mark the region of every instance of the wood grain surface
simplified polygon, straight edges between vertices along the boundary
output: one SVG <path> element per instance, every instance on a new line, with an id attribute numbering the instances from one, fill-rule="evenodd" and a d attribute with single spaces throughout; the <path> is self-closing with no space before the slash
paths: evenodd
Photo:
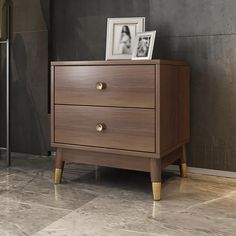
<path id="1" fill-rule="evenodd" d="M 189 141 L 190 132 L 189 127 L 189 73 L 189 68 L 185 63 L 173 61 L 151 60 L 152 61 L 102 62 L 66 62 L 52 63 L 52 134 L 51 138 L 52 146 L 63 150 L 63 161 L 97 165 L 150 172 L 152 183 L 160 183 L 162 169 L 176 161 L 186 161 L 186 145 Z M 98 82 L 102 83 L 103 89 L 99 90 L 95 87 Z M 58 156 L 58 163 L 62 163 Z M 156 193 L 153 187 L 154 198 Z"/>
<path id="2" fill-rule="evenodd" d="M 122 60 L 104 61 L 100 60 L 94 61 L 55 61 L 51 62 L 51 65 L 54 66 L 69 66 L 67 65 L 73 66 L 77 66 L 84 65 L 88 66 L 97 65 L 139 65 L 171 65 L 184 66 L 188 66 L 188 64 L 187 63 L 183 61 L 167 60 L 154 59 L 152 60 Z"/>
<path id="3" fill-rule="evenodd" d="M 189 142 L 189 137 L 190 133 L 189 128 L 189 88 L 189 68 L 180 66 L 173 66 L 161 65 L 159 72 L 160 73 L 159 78 L 160 80 L 158 85 L 160 90 L 159 91 L 157 101 L 159 105 L 159 111 L 157 108 L 157 122 L 159 122 L 156 127 L 160 127 L 159 153 L 164 153 L 172 148 Z"/>
<path id="4" fill-rule="evenodd" d="M 150 108 L 155 108 L 155 66 L 151 65 L 125 65 L 121 66 L 116 66 L 58 66 L 55 70 L 55 103 L 58 104 L 81 105 L 104 106 L 133 107 Z M 95 89 L 98 82 L 104 84 L 104 89 L 100 90 Z"/>
<path id="5" fill-rule="evenodd" d="M 55 142 L 91 146 L 104 147 L 118 149 L 151 152 L 155 152 L 155 110 L 151 109 L 118 108 L 102 107 L 75 106 L 55 105 Z M 101 132 L 96 131 L 96 124 L 104 124 L 105 130 Z"/>
<path id="6" fill-rule="evenodd" d="M 143 171 L 150 171 L 150 161 L 148 158 L 138 157 L 126 155 L 122 155 L 103 153 L 89 151 L 85 151 L 69 149 L 64 149 L 63 155 L 64 159 L 68 162 L 95 165 L 107 167 L 120 168 L 132 170 Z"/>

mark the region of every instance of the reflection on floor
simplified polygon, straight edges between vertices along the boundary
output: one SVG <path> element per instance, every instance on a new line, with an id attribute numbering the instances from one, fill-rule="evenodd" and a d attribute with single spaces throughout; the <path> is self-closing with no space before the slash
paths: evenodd
<path id="1" fill-rule="evenodd" d="M 0 160 L 0 236 L 77 236 L 134 236 L 145 235 L 156 236 L 189 236 L 194 235 L 198 236 L 215 235 L 234 236 L 236 231 L 236 180 L 223 178 L 197 175 L 191 175 L 186 179 L 182 179 L 176 174 L 165 173 L 162 194 L 162 201 L 154 203 L 152 199 L 149 175 L 145 173 L 104 168 L 100 170 L 101 174 L 99 180 L 95 178 L 94 167 L 66 164 L 65 169 L 63 184 L 55 187 L 52 180 L 53 158 L 37 157 L 22 155 L 15 155 L 13 161 L 13 167 L 8 169 L 4 166 L 4 162 Z"/>

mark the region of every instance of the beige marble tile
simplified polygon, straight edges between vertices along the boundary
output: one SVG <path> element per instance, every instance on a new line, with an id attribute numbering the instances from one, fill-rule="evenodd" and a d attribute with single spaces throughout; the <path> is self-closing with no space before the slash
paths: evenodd
<path id="1" fill-rule="evenodd" d="M 31 235 L 39 230 L 44 228 L 52 222 L 57 220 L 67 214 L 71 212 L 71 211 L 63 209 L 50 208 L 42 205 L 36 204 L 29 204 L 29 203 L 12 200 L 10 198 L 0 197 L 0 209 L 1 207 L 0 216 L 0 228 L 1 236 L 10 236 L 17 235 L 15 236 L 27 235 Z"/>
<path id="2" fill-rule="evenodd" d="M 227 195 L 215 199 L 209 195 L 209 198 L 203 197 L 198 194 L 199 200 L 197 204 L 195 198 L 191 205 L 189 200 L 185 208 L 180 208 L 176 202 L 176 205 L 172 204 L 172 199 L 164 200 L 155 204 L 150 200 L 141 201 L 132 199 L 133 194 L 125 193 L 114 190 L 109 194 L 97 198 L 73 212 L 69 214 L 35 235 L 35 236 L 58 235 L 68 235 L 72 236 L 89 235 L 172 235 L 177 236 L 181 235 L 188 236 L 192 235 L 195 236 L 222 235 L 233 236 L 236 231 L 235 217 L 236 211 L 236 201 L 229 196 L 235 193 L 230 191 Z M 184 196 L 185 193 L 180 191 L 179 194 Z M 219 202 L 220 207 L 217 208 L 217 202 Z M 231 213 L 227 213 L 231 207 Z M 206 210 L 201 210 L 201 207 Z"/>
<path id="3" fill-rule="evenodd" d="M 236 231 L 236 179 L 231 179 L 191 174 L 186 180 L 173 173 L 163 173 L 162 201 L 153 203 L 149 175 L 145 173 L 102 168 L 100 180 L 95 180 L 94 167 L 69 164 L 66 165 L 62 185 L 55 187 L 52 180 L 53 172 L 53 161 L 48 158 L 41 158 L 17 156 L 14 160 L 14 167 L 8 170 L 0 165 L 0 236 L 33 236 L 140 236 L 216 236 L 234 236 Z"/>

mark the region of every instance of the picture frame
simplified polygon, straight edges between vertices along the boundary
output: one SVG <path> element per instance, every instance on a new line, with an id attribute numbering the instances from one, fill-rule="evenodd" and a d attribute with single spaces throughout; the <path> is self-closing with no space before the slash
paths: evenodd
<path id="1" fill-rule="evenodd" d="M 156 35 L 156 31 L 147 31 L 149 32 L 138 33 L 136 36 L 135 45 L 134 43 L 134 48 L 132 56 L 132 60 L 151 60 L 152 58 L 153 51 L 155 40 Z"/>
<path id="2" fill-rule="evenodd" d="M 131 59 L 132 57 L 133 47 L 135 42 L 136 34 L 140 33 L 145 31 L 145 17 L 130 17 L 128 18 L 108 18 L 107 21 L 107 27 L 106 50 L 106 60 L 122 60 Z"/>

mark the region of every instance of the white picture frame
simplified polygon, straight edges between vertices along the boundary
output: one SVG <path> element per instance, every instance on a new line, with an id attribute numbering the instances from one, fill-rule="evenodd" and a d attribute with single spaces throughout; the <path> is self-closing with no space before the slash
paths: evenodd
<path id="1" fill-rule="evenodd" d="M 149 32 L 139 33 L 136 36 L 134 47 L 134 48 L 132 56 L 132 60 L 151 60 L 152 58 L 153 50 L 155 41 L 156 31 L 147 31 Z"/>
<path id="2" fill-rule="evenodd" d="M 145 31 L 145 17 L 130 17 L 128 18 L 108 18 L 107 21 L 107 27 L 106 50 L 106 60 L 124 60 L 131 59 L 132 57 L 133 47 L 135 42 L 136 34 L 140 33 Z"/>

